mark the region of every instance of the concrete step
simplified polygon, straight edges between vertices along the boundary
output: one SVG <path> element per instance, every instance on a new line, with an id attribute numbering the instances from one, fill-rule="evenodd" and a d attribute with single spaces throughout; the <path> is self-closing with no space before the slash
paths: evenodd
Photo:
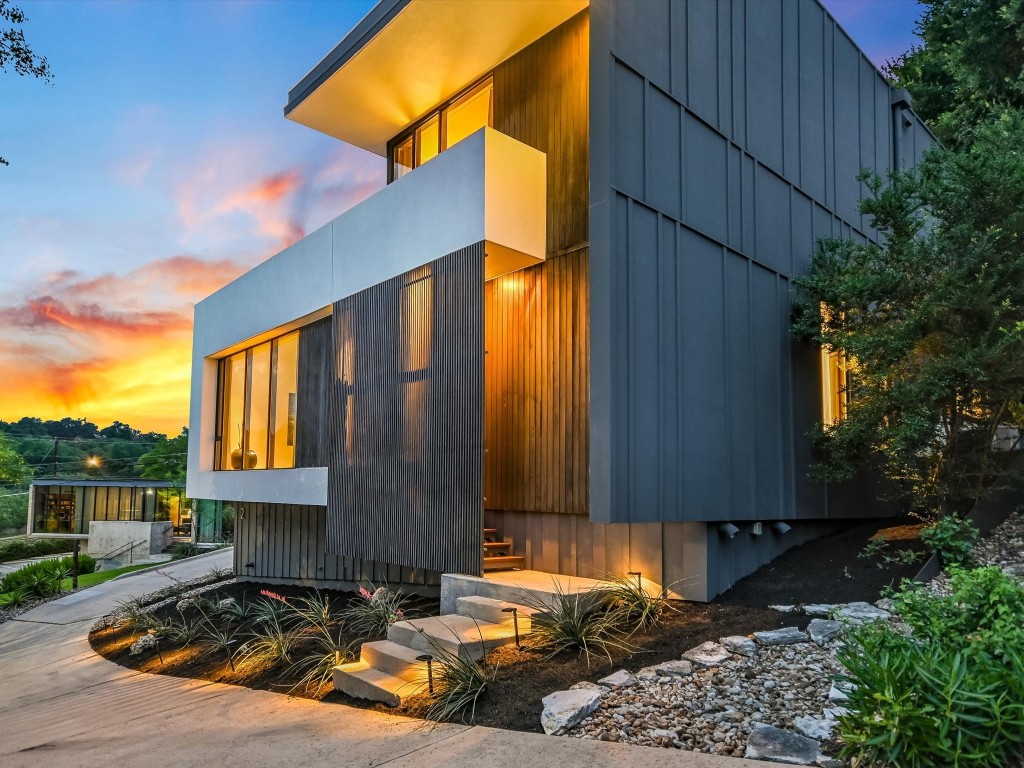
<path id="1" fill-rule="evenodd" d="M 478 596 L 466 596 L 457 598 L 457 610 L 459 614 L 490 623 L 513 626 L 513 614 L 504 610 L 512 607 L 517 610 L 520 635 L 528 634 L 532 627 L 532 616 L 537 612 L 533 609 L 524 605 Z"/>
<path id="2" fill-rule="evenodd" d="M 427 687 L 427 682 L 412 682 L 396 677 L 371 666 L 363 660 L 336 666 L 333 673 L 334 689 L 354 697 L 381 702 L 388 706 L 400 706 L 402 699 L 418 693 Z"/>
<path id="3" fill-rule="evenodd" d="M 425 652 L 387 640 L 362 643 L 360 660 L 379 670 L 395 677 L 409 682 L 420 683 L 427 680 L 427 666 L 425 662 L 417 661 L 417 657 Z"/>
<path id="4" fill-rule="evenodd" d="M 452 654 L 475 660 L 482 658 L 487 652 L 503 645 L 514 642 L 514 628 L 510 625 L 478 621 L 470 617 L 455 614 L 396 622 L 388 629 L 387 640 L 418 650 L 423 653 L 433 653 L 436 645 Z"/>

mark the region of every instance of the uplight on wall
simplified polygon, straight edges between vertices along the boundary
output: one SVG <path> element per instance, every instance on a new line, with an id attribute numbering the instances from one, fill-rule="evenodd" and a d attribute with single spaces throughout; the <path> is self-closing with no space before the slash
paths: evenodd
<path id="1" fill-rule="evenodd" d="M 718 529 L 720 533 L 726 536 L 730 539 L 734 538 L 737 533 L 739 533 L 740 529 L 731 523 L 724 523 L 718 526 Z"/>

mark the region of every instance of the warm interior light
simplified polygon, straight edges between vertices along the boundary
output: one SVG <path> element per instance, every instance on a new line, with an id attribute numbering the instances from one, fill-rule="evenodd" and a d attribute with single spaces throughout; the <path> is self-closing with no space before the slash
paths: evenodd
<path id="1" fill-rule="evenodd" d="M 91 467 L 96 467 L 100 466 L 100 458 L 97 456 L 90 456 L 86 461 L 87 465 Z"/>

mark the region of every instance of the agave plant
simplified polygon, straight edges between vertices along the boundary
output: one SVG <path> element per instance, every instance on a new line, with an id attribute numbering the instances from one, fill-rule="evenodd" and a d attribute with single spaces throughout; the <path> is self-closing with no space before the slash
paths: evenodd
<path id="1" fill-rule="evenodd" d="M 52 580 L 55 590 L 60 595 L 63 590 L 63 582 L 71 577 L 73 570 L 69 561 L 65 558 L 52 561 L 48 569 L 49 575 Z"/>
<path id="2" fill-rule="evenodd" d="M 22 605 L 27 601 L 28 595 L 28 589 L 22 585 L 18 587 L 14 587 L 3 593 L 0 593 L 0 608 L 16 608 Z"/>

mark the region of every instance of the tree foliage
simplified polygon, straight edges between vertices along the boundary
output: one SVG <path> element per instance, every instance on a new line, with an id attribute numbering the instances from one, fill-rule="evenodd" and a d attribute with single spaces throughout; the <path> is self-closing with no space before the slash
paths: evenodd
<path id="1" fill-rule="evenodd" d="M 946 146 L 959 146 L 970 139 L 972 127 L 1007 110 L 1024 110 L 1024 0 L 918 0 L 925 9 L 915 30 L 925 43 L 887 64 L 887 73 L 894 82 L 911 93 L 915 111 L 929 124 Z"/>
<path id="2" fill-rule="evenodd" d="M 999 424 L 1021 424 L 1021 400 L 1024 395 L 1024 194 L 1024 117 L 1008 112 L 998 120 L 975 128 L 966 150 L 934 149 L 916 169 L 892 173 L 886 178 L 864 173 L 871 194 L 860 206 L 882 237 L 881 244 L 843 240 L 822 240 L 807 274 L 797 280 L 799 295 L 794 330 L 820 344 L 845 351 L 851 361 L 848 417 L 821 430 L 822 459 L 813 472 L 821 479 L 849 479 L 859 467 L 873 463 L 901 486 L 918 511 L 958 510 L 977 498 L 997 467 L 998 455 L 991 448 Z"/>
<path id="3" fill-rule="evenodd" d="M 31 476 L 31 472 L 24 459 L 14 448 L 11 441 L 0 431 L 0 486 L 14 486 L 26 483 Z"/>
<path id="4" fill-rule="evenodd" d="M 139 458 L 138 463 L 139 475 L 144 478 L 166 480 L 177 486 L 183 485 L 185 481 L 188 443 L 188 428 L 183 428 L 181 434 L 171 439 L 162 441 L 151 450 Z"/>
<path id="5" fill-rule="evenodd" d="M 29 76 L 41 79 L 48 83 L 52 83 L 53 73 L 46 58 L 35 54 L 27 42 L 20 26 L 26 22 L 27 18 L 21 9 L 10 4 L 10 0 L 0 0 L 0 21 L 10 25 L 5 27 L 0 26 L 0 71 L 6 72 L 11 68 L 18 76 Z M 0 164 L 9 165 L 8 161 L 0 156 Z"/>

